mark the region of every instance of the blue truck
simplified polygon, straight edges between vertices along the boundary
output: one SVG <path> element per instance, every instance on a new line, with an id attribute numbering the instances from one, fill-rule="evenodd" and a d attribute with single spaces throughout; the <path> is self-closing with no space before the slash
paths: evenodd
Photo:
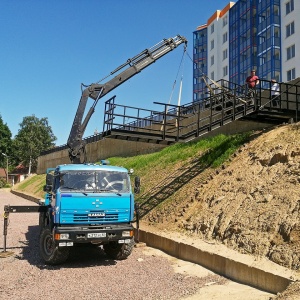
<path id="1" fill-rule="evenodd" d="M 41 201 L 39 206 L 13 206 L 5 205 L 4 210 L 4 251 L 6 251 L 6 239 L 9 213 L 16 212 L 39 212 L 40 243 L 40 254 L 45 263 L 53 265 L 65 262 L 69 256 L 70 248 L 82 244 L 89 244 L 100 245 L 108 256 L 118 260 L 125 259 L 131 254 L 134 244 L 134 213 L 138 221 L 138 211 L 134 203 L 134 192 L 138 193 L 140 189 L 140 178 L 136 176 L 133 183 L 129 182 L 132 172 L 122 167 L 113 166 L 102 164 L 87 163 L 88 159 L 85 150 L 85 142 L 82 138 L 88 123 L 95 110 L 97 102 L 115 88 L 137 74 L 160 58 L 184 43 L 186 48 L 187 40 L 183 37 L 178 35 L 173 38 L 166 39 L 128 60 L 109 74 L 115 76 L 104 83 L 95 83 L 88 85 L 83 85 L 82 93 L 67 143 L 69 156 L 71 163 L 58 166 L 47 170 L 45 187 L 45 199 Z M 93 99 L 93 104 L 84 117 L 86 106 L 89 98 Z"/>
<path id="2" fill-rule="evenodd" d="M 109 258 L 120 260 L 125 259 L 131 254 L 134 244 L 134 229 L 132 223 L 134 219 L 134 196 L 130 182 L 130 175 L 127 169 L 109 165 L 87 164 L 69 164 L 58 166 L 54 169 L 47 169 L 45 189 L 46 193 L 45 200 L 39 204 L 46 209 L 40 212 L 39 222 L 40 230 L 40 255 L 47 264 L 60 264 L 68 259 L 70 247 L 85 243 L 97 245 L 101 245 Z M 139 191 L 139 179 L 136 177 L 134 190 Z"/>

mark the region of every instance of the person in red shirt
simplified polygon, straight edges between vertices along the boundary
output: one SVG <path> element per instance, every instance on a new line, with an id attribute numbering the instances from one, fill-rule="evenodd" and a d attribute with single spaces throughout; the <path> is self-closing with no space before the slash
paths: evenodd
<path id="1" fill-rule="evenodd" d="M 259 83 L 259 78 L 256 74 L 256 72 L 257 71 L 253 70 L 251 71 L 251 75 L 246 78 L 246 82 L 248 89 L 248 97 L 250 98 L 254 98 L 255 94 L 255 88 Z"/>

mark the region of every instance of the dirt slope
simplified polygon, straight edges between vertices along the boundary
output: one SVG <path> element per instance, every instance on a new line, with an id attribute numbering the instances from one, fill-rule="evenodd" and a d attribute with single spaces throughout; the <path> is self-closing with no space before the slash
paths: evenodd
<path id="1" fill-rule="evenodd" d="M 180 231 L 198 238 L 209 240 L 216 239 L 229 247 L 241 252 L 256 255 L 264 256 L 276 263 L 291 269 L 300 270 L 300 123 L 285 125 L 260 133 L 234 155 L 229 163 L 218 170 L 205 170 L 192 177 L 189 182 L 181 186 L 174 194 L 172 202 L 168 201 L 149 212 L 143 219 L 158 229 L 166 229 Z M 300 286 L 296 284 L 291 288 L 292 294 L 300 298 Z M 288 298 L 288 290 L 280 299 L 299 299 L 297 298 Z"/>

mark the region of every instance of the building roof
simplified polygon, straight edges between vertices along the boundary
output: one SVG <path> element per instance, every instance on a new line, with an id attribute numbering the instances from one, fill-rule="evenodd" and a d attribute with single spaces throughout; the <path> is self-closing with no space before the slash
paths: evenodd
<path id="1" fill-rule="evenodd" d="M 207 24 L 208 25 L 209 25 L 215 20 L 223 17 L 235 3 L 236 2 L 229 2 L 222 10 L 218 10 L 208 19 Z"/>
<path id="2" fill-rule="evenodd" d="M 17 165 L 13 171 L 12 169 L 12 173 L 17 174 L 27 174 L 28 172 L 28 167 L 23 166 L 21 162 L 18 166 Z"/>
<path id="3" fill-rule="evenodd" d="M 204 25 L 199 25 L 196 29 L 197 31 L 202 29 L 207 28 L 207 24 L 202 24 Z"/>
<path id="4" fill-rule="evenodd" d="M 230 9 L 234 4 L 235 6 L 235 2 L 230 1 L 222 10 L 218 10 L 208 19 L 207 24 L 199 25 L 196 29 L 196 31 L 206 28 L 215 20 L 223 17 Z"/>

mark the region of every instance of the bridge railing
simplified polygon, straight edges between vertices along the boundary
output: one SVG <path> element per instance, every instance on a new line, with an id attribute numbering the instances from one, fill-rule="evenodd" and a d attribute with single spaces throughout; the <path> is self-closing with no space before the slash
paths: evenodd
<path id="1" fill-rule="evenodd" d="M 261 79 L 259 84 L 256 88 L 256 100 L 253 106 L 249 106 L 248 99 L 248 89 L 246 85 L 239 85 L 223 79 L 211 83 L 207 89 L 208 93 L 206 98 L 200 102 L 191 102 L 180 106 L 156 102 L 153 103 L 159 106 L 157 110 L 152 110 L 117 104 L 115 100 L 116 96 L 111 97 L 105 104 L 103 127 L 103 132 L 84 138 L 87 144 L 101 140 L 105 134 L 113 129 L 148 134 L 153 134 L 159 136 L 163 139 L 171 136 L 176 142 L 189 136 L 196 136 L 203 132 L 211 131 L 215 126 L 221 126 L 254 111 L 274 110 L 280 113 L 288 113 L 292 115 L 296 122 L 299 120 L 300 106 L 300 78 L 286 83 L 279 82 L 279 89 L 278 106 L 273 108 L 271 99 L 272 81 Z M 66 144 L 48 150 L 41 153 L 43 155 L 69 148 Z"/>

